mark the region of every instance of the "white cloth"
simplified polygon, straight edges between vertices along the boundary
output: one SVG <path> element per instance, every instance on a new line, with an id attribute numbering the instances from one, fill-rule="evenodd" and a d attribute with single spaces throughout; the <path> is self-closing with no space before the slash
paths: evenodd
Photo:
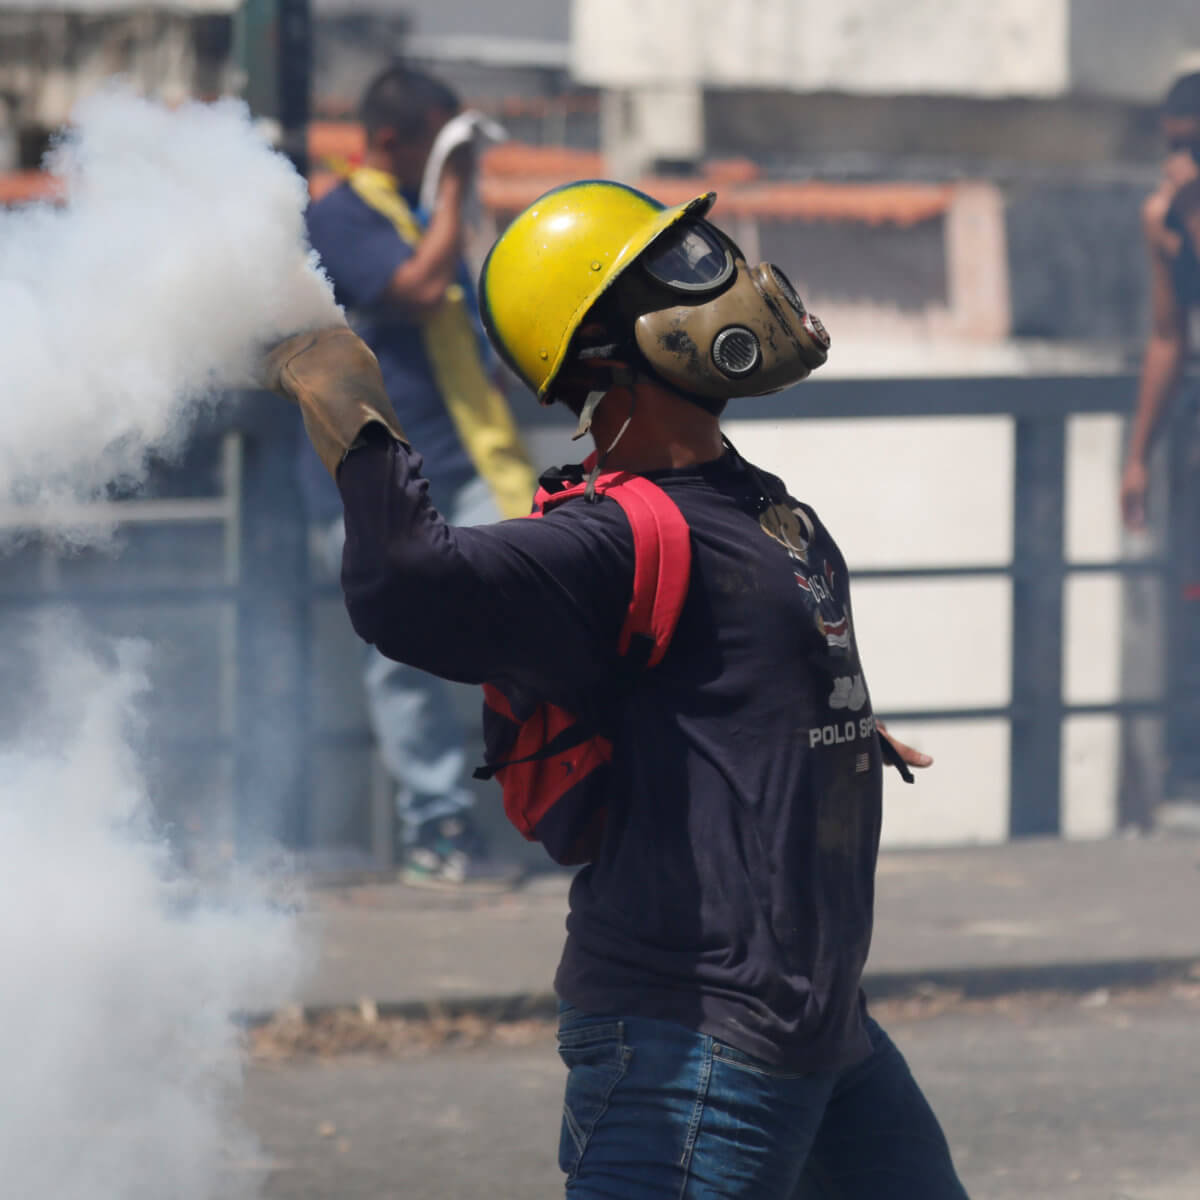
<path id="1" fill-rule="evenodd" d="M 477 155 L 490 145 L 508 140 L 507 131 L 497 122 L 477 110 L 469 109 L 458 114 L 443 126 L 435 139 L 426 163 L 419 194 L 419 204 L 426 213 L 431 213 L 434 209 L 442 171 L 449 156 L 460 146 L 473 143 Z"/>

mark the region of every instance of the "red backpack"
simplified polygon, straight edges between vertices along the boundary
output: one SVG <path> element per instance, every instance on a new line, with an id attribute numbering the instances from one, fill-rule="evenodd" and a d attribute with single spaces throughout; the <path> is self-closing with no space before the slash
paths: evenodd
<path id="1" fill-rule="evenodd" d="M 474 772 L 477 778 L 500 780 L 506 815 L 527 840 L 541 842 L 554 860 L 567 866 L 591 861 L 600 845 L 606 814 L 606 785 L 613 744 L 590 723 L 554 704 L 485 684 L 484 725 L 487 765 Z M 644 477 L 621 472 L 601 473 L 592 486 L 595 496 L 607 496 L 622 506 L 633 532 L 635 568 L 631 599 L 617 649 L 630 667 L 647 669 L 658 665 L 668 649 L 687 594 L 691 569 L 690 530 L 679 508 L 661 488 Z M 548 490 L 545 481 L 534 498 L 533 520 L 560 504 L 585 495 L 589 485 L 581 478 L 566 476 L 559 490 Z M 585 473 L 594 463 L 594 456 L 582 465 Z"/>

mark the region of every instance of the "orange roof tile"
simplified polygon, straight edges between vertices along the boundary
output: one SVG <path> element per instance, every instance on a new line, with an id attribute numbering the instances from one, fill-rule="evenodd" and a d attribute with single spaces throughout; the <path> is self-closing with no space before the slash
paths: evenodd
<path id="1" fill-rule="evenodd" d="M 38 201 L 62 199 L 61 183 L 52 176 L 39 170 L 21 170 L 23 171 L 0 172 L 0 206 L 12 206 L 32 203 Z"/>
<path id="2" fill-rule="evenodd" d="M 950 203 L 954 185 L 902 183 L 830 183 L 817 181 L 763 182 L 760 169 L 747 158 L 709 162 L 698 177 L 651 177 L 637 185 L 667 204 L 681 203 L 709 189 L 719 192 L 719 211 L 723 214 L 781 220 L 841 221 L 908 226 L 943 215 Z M 486 207 L 499 212 L 519 212 L 547 190 L 573 180 L 606 176 L 605 158 L 599 153 L 558 146 L 538 146 L 512 141 L 488 149 L 481 162 L 481 192 Z M 339 162 L 354 162 L 360 157 L 364 146 L 363 130 L 356 122 L 314 122 L 309 129 L 309 153 L 314 165 L 313 195 L 324 194 L 331 182 L 322 172 Z"/>
<path id="3" fill-rule="evenodd" d="M 722 194 L 722 210 L 765 219 L 814 221 L 847 221 L 873 225 L 890 224 L 906 227 L 944 215 L 950 206 L 955 190 L 953 185 L 877 182 L 865 183 L 829 183 L 816 181 L 759 184 L 730 189 Z"/>
<path id="4" fill-rule="evenodd" d="M 588 178 L 604 172 L 604 157 L 598 153 L 559 146 L 541 146 L 511 141 L 491 147 L 484 156 L 482 166 L 484 175 L 514 176 L 551 175 L 567 178 Z M 307 145 L 310 160 L 315 163 L 354 162 L 360 160 L 365 149 L 365 137 L 361 125 L 355 122 L 320 121 L 310 124 Z"/>
<path id="5" fill-rule="evenodd" d="M 600 153 L 559 146 L 538 146 L 510 141 L 491 147 L 482 158 L 482 174 L 487 178 L 554 177 L 564 179 L 581 179 L 602 177 L 606 169 L 604 156 Z"/>
<path id="6" fill-rule="evenodd" d="M 813 181 L 794 182 L 729 184 L 718 175 L 705 174 L 697 177 L 653 177 L 639 180 L 636 186 L 668 205 L 681 204 L 707 191 L 718 191 L 717 215 L 783 220 L 842 221 L 869 224 L 890 224 L 906 227 L 941 216 L 949 209 L 955 186 L 901 183 L 825 183 Z M 493 210 L 510 213 L 520 211 L 544 192 L 579 175 L 543 174 L 509 178 L 491 176 L 485 171 L 480 182 L 484 203 Z"/>
<path id="7" fill-rule="evenodd" d="M 747 160 L 728 160 L 711 163 L 696 177 L 662 177 L 642 179 L 637 185 L 666 204 L 680 204 L 710 189 L 719 192 L 717 215 L 778 220 L 833 221 L 910 226 L 943 215 L 950 206 L 955 185 L 903 183 L 836 183 L 816 181 L 763 182 L 755 165 Z M 490 149 L 482 159 L 480 185 L 484 206 L 499 214 L 517 213 L 549 189 L 577 179 L 605 177 L 605 159 L 597 153 L 556 146 L 533 146 L 511 141 Z M 364 147 L 361 126 L 352 122 L 314 122 L 309 129 L 309 150 L 313 164 L 310 192 L 317 199 L 337 183 L 336 164 L 357 161 Z M 0 173 L 0 204 L 11 205 L 58 197 L 60 185 L 40 171 Z"/>

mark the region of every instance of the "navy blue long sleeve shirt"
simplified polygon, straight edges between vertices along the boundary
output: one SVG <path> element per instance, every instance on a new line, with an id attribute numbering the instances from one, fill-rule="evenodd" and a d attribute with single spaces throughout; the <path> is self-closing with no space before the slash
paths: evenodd
<path id="1" fill-rule="evenodd" d="M 576 712 L 606 703 L 614 746 L 607 824 L 598 856 L 572 882 L 565 948 L 555 982 L 560 996 L 581 1010 L 632 1014 L 676 1021 L 778 1066 L 805 1072 L 847 1064 L 868 1053 L 859 983 L 869 947 L 881 806 L 881 760 L 874 719 L 855 642 L 845 561 L 813 510 L 789 497 L 781 483 L 729 453 L 709 464 L 648 474 L 678 505 L 692 530 L 693 566 L 688 598 L 664 661 L 614 692 L 618 635 L 631 593 L 634 563 L 631 529 L 615 501 L 568 501 L 541 518 L 469 528 L 449 527 L 429 503 L 417 454 L 379 436 L 347 457 L 339 473 L 347 533 L 342 584 L 355 630 L 387 655 L 453 680 L 513 684 Z"/>

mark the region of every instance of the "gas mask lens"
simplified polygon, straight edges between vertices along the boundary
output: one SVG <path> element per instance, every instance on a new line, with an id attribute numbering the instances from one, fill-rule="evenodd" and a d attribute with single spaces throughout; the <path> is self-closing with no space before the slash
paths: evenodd
<path id="1" fill-rule="evenodd" d="M 781 268 L 773 264 L 769 264 L 769 270 L 778 289 L 799 316 L 803 317 L 806 313 L 806 309 L 803 303 L 791 282 Z"/>
<path id="2" fill-rule="evenodd" d="M 778 291 L 801 319 L 804 330 L 817 344 L 823 351 L 828 351 L 830 344 L 830 337 L 823 324 L 815 315 L 809 312 L 791 282 L 781 268 L 773 264 L 768 264 L 767 269 L 775 286 Z"/>
<path id="3" fill-rule="evenodd" d="M 701 293 L 718 289 L 730 279 L 734 271 L 733 257 L 728 247 L 712 228 L 703 223 L 678 225 L 653 243 L 642 258 L 642 267 L 653 280 L 675 291 L 689 293 Z"/>

